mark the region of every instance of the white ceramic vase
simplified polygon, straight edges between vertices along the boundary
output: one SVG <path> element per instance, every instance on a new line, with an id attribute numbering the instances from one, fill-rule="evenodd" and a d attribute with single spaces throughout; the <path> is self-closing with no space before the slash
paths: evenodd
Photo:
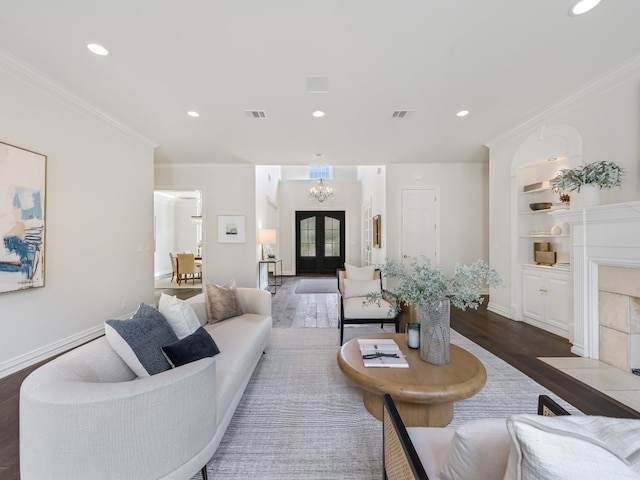
<path id="1" fill-rule="evenodd" d="M 600 192 L 601 188 L 597 185 L 591 184 L 586 185 L 582 186 L 579 193 L 574 192 L 573 196 L 577 197 L 578 203 L 578 208 L 586 208 L 595 206 L 600 205 Z"/>

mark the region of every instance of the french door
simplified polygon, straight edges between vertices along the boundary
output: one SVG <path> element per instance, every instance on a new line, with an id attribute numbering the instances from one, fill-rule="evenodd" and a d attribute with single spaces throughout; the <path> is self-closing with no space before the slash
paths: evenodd
<path id="1" fill-rule="evenodd" d="M 296 271 L 297 275 L 306 274 L 335 274 L 336 269 L 344 266 L 345 254 L 345 211 L 296 211 Z"/>

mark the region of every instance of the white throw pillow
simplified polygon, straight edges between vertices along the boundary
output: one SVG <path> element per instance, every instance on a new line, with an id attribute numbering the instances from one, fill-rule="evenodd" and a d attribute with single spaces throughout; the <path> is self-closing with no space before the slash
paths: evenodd
<path id="1" fill-rule="evenodd" d="M 200 326 L 200 322 L 193 308 L 187 303 L 174 296 L 167 295 L 162 293 L 160 299 L 158 308 L 160 313 L 164 316 L 174 331 L 178 339 L 182 339 L 194 333 Z"/>
<path id="2" fill-rule="evenodd" d="M 518 415 L 508 418 L 507 423 L 512 443 L 505 480 L 552 480 L 639 479 L 640 473 L 640 420 L 589 416 L 563 416 L 549 417 L 533 415 Z"/>
<path id="3" fill-rule="evenodd" d="M 381 294 L 381 289 L 380 280 L 358 280 L 344 279 L 344 298 L 359 297 L 363 297 L 371 293 Z"/>
<path id="4" fill-rule="evenodd" d="M 462 480 L 471 479 L 494 480 L 502 480 L 506 470 L 511 442 L 505 419 L 486 418 L 467 421 L 460 425 L 456 430 L 441 472 L 438 478 L 442 480 Z"/>
<path id="5" fill-rule="evenodd" d="M 346 278 L 353 280 L 373 280 L 374 278 L 375 266 L 373 265 L 362 267 L 358 267 L 345 263 Z"/>

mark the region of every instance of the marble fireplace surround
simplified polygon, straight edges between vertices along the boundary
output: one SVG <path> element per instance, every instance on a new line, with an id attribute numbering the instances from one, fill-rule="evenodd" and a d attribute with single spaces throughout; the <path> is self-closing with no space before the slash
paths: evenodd
<path id="1" fill-rule="evenodd" d="M 580 356 L 607 361 L 614 352 L 601 352 L 600 347 L 612 343 L 605 338 L 606 332 L 601 335 L 599 308 L 599 272 L 601 266 L 606 267 L 602 271 L 606 276 L 607 285 L 628 282 L 629 274 L 633 278 L 640 278 L 629 269 L 640 269 L 640 201 L 553 212 L 552 215 L 560 222 L 565 222 L 571 225 L 572 250 L 573 300 L 574 309 L 573 340 L 572 352 Z M 640 345 L 637 341 L 640 337 L 631 332 L 628 341 L 630 345 L 638 343 L 637 347 L 630 347 L 633 352 L 628 356 L 640 358 Z M 630 289 L 636 292 L 634 296 L 640 296 L 640 284 Z M 610 296 L 604 293 L 608 307 L 612 304 Z M 622 276 L 619 280 L 615 280 L 616 275 Z M 622 294 L 629 295 L 627 288 Z M 625 267 L 620 269 L 607 267 Z M 640 365 L 630 365 L 635 368 Z M 605 287 L 608 292 L 612 289 Z"/>

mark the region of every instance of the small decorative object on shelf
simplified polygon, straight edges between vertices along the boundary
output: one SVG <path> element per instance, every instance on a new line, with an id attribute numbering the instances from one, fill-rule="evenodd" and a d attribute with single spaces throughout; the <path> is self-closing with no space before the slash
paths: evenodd
<path id="1" fill-rule="evenodd" d="M 409 348 L 415 349 L 420 347 L 420 323 L 407 323 L 405 329 L 407 344 Z"/>
<path id="2" fill-rule="evenodd" d="M 569 203 L 570 201 L 570 195 L 565 193 L 562 194 L 561 193 L 559 198 L 561 202 L 565 203 Z"/>
<path id="3" fill-rule="evenodd" d="M 540 190 L 548 189 L 550 186 L 550 181 L 540 181 L 542 182 L 537 182 L 532 184 L 526 185 L 522 188 L 524 193 L 533 192 Z"/>
<path id="4" fill-rule="evenodd" d="M 550 202 L 536 202 L 538 203 L 533 203 L 529 204 L 529 206 L 532 211 L 547 210 L 551 208 L 553 204 Z"/>
<path id="5" fill-rule="evenodd" d="M 556 262 L 556 252 L 544 251 L 536 251 L 534 255 L 535 255 L 535 260 L 536 264 L 540 265 L 553 266 Z"/>

